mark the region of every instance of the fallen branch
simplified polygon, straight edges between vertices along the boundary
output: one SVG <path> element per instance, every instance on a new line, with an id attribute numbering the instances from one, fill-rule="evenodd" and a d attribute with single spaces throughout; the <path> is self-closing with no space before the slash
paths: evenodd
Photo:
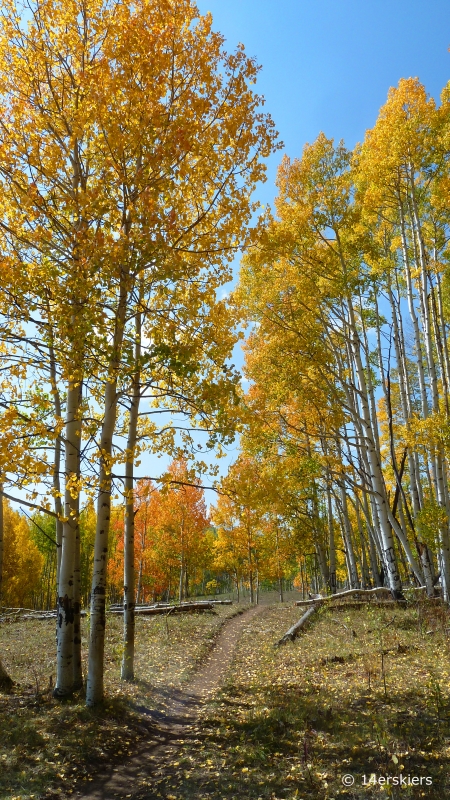
<path id="1" fill-rule="evenodd" d="M 159 605 L 144 607 L 139 607 L 135 609 L 135 615 L 142 615 L 144 616 L 171 613 L 184 613 L 192 611 L 203 612 L 201 611 L 211 610 L 214 608 L 213 603 L 203 601 L 202 602 L 192 603 L 184 603 L 180 605 Z M 106 613 L 115 614 L 123 614 L 123 608 L 119 609 L 111 609 Z"/>
<path id="2" fill-rule="evenodd" d="M 156 603 L 149 605 L 135 605 L 135 612 L 143 610 L 159 608 L 163 609 L 167 609 L 184 606 L 203 606 L 207 608 L 210 608 L 215 605 L 233 605 L 233 600 L 203 600 L 199 601 L 184 602 L 180 604 L 162 603 Z M 110 604 L 108 611 L 113 612 L 123 612 L 123 604 Z"/>
<path id="3" fill-rule="evenodd" d="M 234 601 L 230 600 L 212 600 L 210 601 L 212 604 L 221 605 L 232 605 Z"/>
<path id="4" fill-rule="evenodd" d="M 328 605 L 327 608 L 334 612 L 339 612 L 354 609 L 360 609 L 368 605 L 368 600 L 362 600 L 360 601 L 354 601 L 337 603 L 334 605 Z M 404 606 L 408 603 L 405 601 L 397 601 L 392 599 L 388 600 L 379 600 L 375 599 L 370 601 L 370 607 L 387 608 L 393 609 L 399 606 Z"/>
<path id="5" fill-rule="evenodd" d="M 318 602 L 316 601 L 305 613 L 298 622 L 293 625 L 275 645 L 277 647 L 295 639 L 299 632 L 305 625 L 312 615 L 317 611 L 320 606 L 320 601 Z"/>
<path id="6" fill-rule="evenodd" d="M 367 590 L 359 589 L 353 589 L 338 593 L 322 597 L 321 596 L 312 599 L 301 601 L 296 601 L 296 606 L 307 606 L 313 604 L 320 604 L 324 602 L 332 602 L 337 599 L 345 598 L 357 595 L 361 595 L 368 598 L 381 594 L 391 596 L 391 590 L 385 587 L 375 587 L 377 588 Z"/>

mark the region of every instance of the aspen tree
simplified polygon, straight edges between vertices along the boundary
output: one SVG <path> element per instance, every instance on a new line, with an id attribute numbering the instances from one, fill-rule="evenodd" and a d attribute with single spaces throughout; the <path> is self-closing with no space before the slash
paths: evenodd
<path id="1" fill-rule="evenodd" d="M 125 516 L 124 539 L 124 583 L 123 594 L 124 616 L 124 650 L 121 673 L 122 679 L 133 680 L 134 676 L 135 594 L 135 569 L 134 526 L 135 511 L 134 506 L 134 466 L 141 387 L 141 351 L 142 329 L 142 290 L 139 294 L 135 320 L 134 372 L 132 382 L 129 415 L 127 447 L 127 458 L 125 464 Z"/>
<path id="2" fill-rule="evenodd" d="M 12 2 L 6 5 L 2 20 L 2 55 L 0 91 L 7 112 L 3 120 L 0 170 L 6 223 L 3 227 L 4 252 L 21 263 L 20 281 L 42 316 L 49 296 L 54 327 L 53 345 L 66 397 L 65 492 L 59 598 L 60 616 L 57 695 L 73 691 L 74 564 L 77 544 L 78 497 L 84 478 L 79 464 L 83 409 L 79 396 L 82 383 L 103 408 L 98 459 L 98 520 L 93 579 L 88 703 L 96 703 L 102 695 L 105 581 L 114 437 L 129 305 L 139 274 L 154 283 L 158 274 L 166 292 L 186 278 L 194 281 L 203 273 L 212 276 L 211 291 L 228 277 L 228 264 L 237 246 L 244 243 L 252 211 L 250 190 L 265 175 L 262 160 L 274 148 L 275 134 L 270 118 L 260 113 L 260 100 L 251 87 L 259 70 L 240 48 L 232 56 L 222 52 L 223 38 L 212 32 L 210 16 L 202 17 L 188 0 L 158 4 L 146 0 L 134 5 L 93 1 L 87 4 L 45 1 L 31 7 L 23 20 Z"/>

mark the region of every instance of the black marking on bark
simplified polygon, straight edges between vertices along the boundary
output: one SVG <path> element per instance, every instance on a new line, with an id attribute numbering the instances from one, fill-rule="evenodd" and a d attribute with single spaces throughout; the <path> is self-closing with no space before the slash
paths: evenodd
<path id="1" fill-rule="evenodd" d="M 73 624 L 74 620 L 74 609 L 71 601 L 67 594 L 63 597 L 58 597 L 58 605 L 60 609 L 60 612 L 58 616 L 58 626 L 62 628 L 63 616 L 65 624 Z"/>

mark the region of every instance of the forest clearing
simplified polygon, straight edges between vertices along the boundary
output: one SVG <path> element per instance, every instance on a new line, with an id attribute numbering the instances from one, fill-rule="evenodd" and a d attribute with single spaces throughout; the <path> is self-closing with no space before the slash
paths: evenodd
<path id="1" fill-rule="evenodd" d="M 218 607 L 214 615 L 171 617 L 167 627 L 161 617 L 138 621 L 137 661 L 142 678 L 125 688 L 120 679 L 120 627 L 116 620 L 108 626 L 106 686 L 108 700 L 100 710 L 86 710 L 81 697 L 63 706 L 52 698 L 48 683 L 53 661 L 54 622 L 40 622 L 38 642 L 33 639 L 32 623 L 12 623 L 3 633 L 7 663 L 18 684 L 12 695 L 2 697 L 0 722 L 2 762 L 0 798 L 88 798 L 92 800 L 160 798 L 230 800 L 243 798 L 325 800 L 338 796 L 347 798 L 412 797 L 443 798 L 449 790 L 450 720 L 449 614 L 443 605 L 414 600 L 407 607 L 366 605 L 358 610 L 341 601 L 334 610 L 321 609 L 310 626 L 293 642 L 277 649 L 273 644 L 301 614 L 291 603 L 271 603 L 255 607 L 241 607 Z M 220 633 L 236 620 L 243 624 L 227 655 L 221 647 L 217 657 L 224 668 L 206 686 L 207 696 L 200 693 L 211 670 L 206 653 L 220 644 Z M 370 785 L 371 776 L 400 776 L 431 778 L 431 785 L 399 787 Z M 355 776 L 355 785 L 347 788 L 341 782 L 346 773 Z"/>

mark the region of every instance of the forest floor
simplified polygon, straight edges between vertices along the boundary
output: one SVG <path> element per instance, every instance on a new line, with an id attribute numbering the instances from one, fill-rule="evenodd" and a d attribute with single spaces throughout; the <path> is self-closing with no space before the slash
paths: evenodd
<path id="1" fill-rule="evenodd" d="M 274 644 L 303 613 L 291 604 L 261 606 L 233 619 L 238 607 L 219 607 L 216 614 L 169 617 L 169 631 L 161 617 L 138 619 L 137 683 L 125 687 L 119 680 L 120 622 L 114 619 L 109 627 L 105 704 L 95 712 L 84 708 L 82 697 L 60 705 L 44 687 L 53 668 L 54 628 L 52 622 L 10 624 L 1 631 L 3 661 L 17 683 L 13 695 L 0 695 L 0 799 L 35 800 L 42 798 L 164 800 L 330 800 L 338 798 L 425 798 L 442 800 L 450 795 L 450 618 L 447 610 L 424 601 L 404 608 L 369 606 L 318 610 L 308 629 L 293 642 L 277 649 Z"/>

